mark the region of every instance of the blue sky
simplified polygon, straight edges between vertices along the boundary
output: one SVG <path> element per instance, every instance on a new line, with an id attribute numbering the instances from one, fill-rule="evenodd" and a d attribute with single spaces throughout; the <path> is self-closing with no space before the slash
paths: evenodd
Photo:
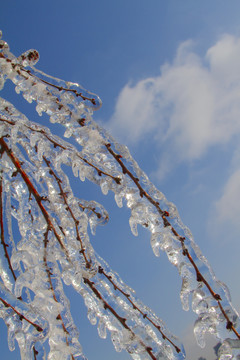
<path id="1" fill-rule="evenodd" d="M 35 48 L 41 53 L 38 68 L 51 75 L 81 84 L 101 97 L 104 106 L 95 114 L 95 120 L 110 130 L 119 141 L 129 146 L 131 153 L 158 188 L 177 205 L 182 220 L 191 230 L 197 243 L 215 271 L 217 277 L 229 286 L 234 306 L 239 310 L 240 292 L 238 280 L 240 244 L 239 238 L 240 154 L 239 140 L 240 134 L 240 40 L 239 1 L 151 0 L 147 1 L 137 0 L 98 0 L 87 1 L 79 0 L 24 1 L 2 0 L 0 22 L 4 40 L 8 42 L 13 53 L 17 56 L 28 49 Z M 215 360 L 211 349 L 198 349 L 191 334 L 194 316 L 182 311 L 179 298 L 180 282 L 175 270 L 167 261 L 163 253 L 158 260 L 154 257 L 149 243 L 150 237 L 147 232 L 140 231 L 139 238 L 132 237 L 128 223 L 128 213 L 118 209 L 112 200 L 105 197 L 93 186 L 71 180 L 79 198 L 90 192 L 92 198 L 103 203 L 111 215 L 109 224 L 104 228 L 99 228 L 93 242 L 96 249 L 137 293 L 140 298 L 165 320 L 170 330 L 183 340 L 188 354 L 188 359 L 197 360 L 200 354 L 210 360 Z M 80 298 L 69 290 L 72 301 L 72 312 L 80 331 L 80 341 L 89 359 L 128 359 L 127 354 L 115 353 L 109 341 L 98 340 L 96 328 L 84 320 L 86 314 Z M 39 119 L 31 106 L 15 96 L 13 88 L 9 86 L 1 93 L 35 120 Z M 9 354 L 5 344 L 6 332 L 5 325 L 0 324 L 0 341 L 3 358 L 16 359 L 16 354 Z M 121 221 L 121 231 L 116 231 Z M 44 117 L 40 122 L 48 124 Z"/>

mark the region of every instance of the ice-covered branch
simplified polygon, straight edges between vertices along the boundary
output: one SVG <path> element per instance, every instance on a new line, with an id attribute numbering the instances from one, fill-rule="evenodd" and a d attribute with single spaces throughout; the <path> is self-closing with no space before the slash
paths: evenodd
<path id="1" fill-rule="evenodd" d="M 38 332 L 42 332 L 43 331 L 42 327 L 33 322 L 27 318 L 23 315 L 10 304 L 6 302 L 3 298 L 0 297 L 0 301 L 3 303 L 6 308 L 10 308 L 18 315 L 20 320 L 24 320 L 30 324 L 35 327 L 35 328 Z"/>
<path id="2" fill-rule="evenodd" d="M 148 313 L 142 311 L 136 303 L 132 299 L 130 294 L 122 290 L 113 280 L 111 275 L 106 274 L 106 273 L 103 268 L 99 266 L 99 270 L 98 268 L 99 273 L 103 274 L 106 278 L 112 285 L 114 288 L 114 290 L 117 290 L 123 294 L 131 305 L 132 305 L 133 309 L 138 311 L 143 317 L 143 318 L 148 320 L 161 334 L 163 339 L 169 341 L 175 348 L 178 353 L 181 351 L 171 340 L 171 339 L 168 338 L 161 329 L 161 326 L 155 323 L 148 315 Z"/>
<path id="3" fill-rule="evenodd" d="M 8 78 L 15 84 L 17 93 L 21 93 L 28 102 L 35 101 L 38 114 L 47 113 L 51 122 L 58 122 L 66 128 L 64 136 L 77 142 L 75 146 L 52 134 L 50 130 L 30 121 L 6 100 L 0 99 L 0 123 L 1 169 L 0 197 L 1 207 L 1 243 L 6 262 L 1 263 L 3 270 L 2 282 L 15 296 L 20 297 L 46 317 L 49 323 L 47 338 L 50 345 L 50 358 L 69 359 L 84 358 L 78 340 L 78 334 L 70 314 L 69 305 L 63 290 L 63 283 L 70 285 L 82 296 L 88 309 L 88 317 L 92 324 L 98 323 L 98 334 L 105 339 L 108 330 L 117 351 L 126 350 L 135 360 L 146 359 L 183 359 L 185 355 L 183 347 L 153 312 L 147 308 L 98 255 L 93 248 L 88 231 L 88 225 L 94 235 L 96 225 L 107 222 L 109 214 L 98 202 L 75 198 L 67 176 L 62 169 L 63 165 L 71 166 L 74 175 L 82 181 L 87 180 L 99 185 L 104 195 L 111 191 L 119 208 L 125 205 L 130 209 L 129 224 L 134 235 L 138 235 L 138 224 L 151 232 L 151 246 L 156 257 L 164 250 L 169 260 L 177 269 L 182 280 L 180 296 L 184 310 L 189 310 L 189 297 L 192 301 L 192 309 L 197 315 L 194 331 L 199 345 L 204 347 L 204 334 L 210 332 L 223 343 L 219 351 L 219 359 L 238 359 L 240 352 L 240 327 L 239 316 L 231 304 L 227 287 L 217 280 L 210 266 L 194 241 L 191 233 L 182 223 L 176 209 L 152 183 L 132 158 L 127 148 L 119 144 L 92 120 L 92 113 L 100 107 L 101 101 L 98 97 L 75 84 L 51 77 L 38 70 L 34 66 L 39 57 L 37 51 L 31 50 L 16 58 L 10 51 L 6 42 L 0 41 L 0 68 L 1 86 Z M 11 221 L 12 216 L 18 223 L 19 235 L 12 236 Z M 29 289 L 34 295 L 22 294 L 24 288 Z M 37 358 L 36 350 L 31 342 L 32 355 Z M 9 232 L 3 232 L 5 221 Z M 56 338 L 61 346 L 56 347 Z M 12 241 L 6 242 L 6 235 Z M 13 276 L 15 284 L 10 281 Z"/>

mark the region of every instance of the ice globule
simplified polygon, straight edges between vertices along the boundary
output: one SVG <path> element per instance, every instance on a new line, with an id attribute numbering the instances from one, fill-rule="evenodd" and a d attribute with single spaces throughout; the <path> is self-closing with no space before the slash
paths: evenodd
<path id="1" fill-rule="evenodd" d="M 18 60 L 23 67 L 32 66 L 36 65 L 39 59 L 39 54 L 37 50 L 31 49 L 27 51 L 19 56 L 17 60 Z"/>

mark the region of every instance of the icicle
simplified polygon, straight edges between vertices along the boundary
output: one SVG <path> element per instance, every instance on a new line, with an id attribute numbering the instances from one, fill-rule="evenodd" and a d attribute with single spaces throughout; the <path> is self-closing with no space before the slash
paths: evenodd
<path id="1" fill-rule="evenodd" d="M 105 322 L 103 318 L 100 318 L 99 322 L 98 323 L 98 333 L 101 338 L 104 339 L 107 337 L 106 326 Z"/>
<path id="2" fill-rule="evenodd" d="M 120 332 L 114 331 L 112 331 L 111 334 L 111 339 L 113 344 L 116 351 L 117 352 L 121 352 L 123 349 L 122 345 L 122 341 Z"/>
<path id="3" fill-rule="evenodd" d="M 214 312 L 208 315 L 201 315 L 195 323 L 194 328 L 194 332 L 198 345 L 203 348 L 205 347 L 205 341 L 204 336 L 205 338 L 205 333 L 209 333 L 215 335 L 215 337 L 218 337 L 217 327 L 218 323 L 217 314 Z"/>
<path id="4" fill-rule="evenodd" d="M 4 86 L 5 81 L 2 75 L 0 75 L 0 90 L 2 90 Z"/>
<path id="5" fill-rule="evenodd" d="M 108 194 L 109 189 L 111 185 L 111 180 L 106 178 L 104 180 L 103 178 L 100 182 L 100 186 L 103 194 L 106 195 Z"/>
<path id="6" fill-rule="evenodd" d="M 160 245 L 161 237 L 161 233 L 153 233 L 151 237 L 151 243 L 152 249 L 154 253 L 155 256 L 159 257 L 160 255 Z"/>
<path id="7" fill-rule="evenodd" d="M 119 194 L 121 193 L 117 194 L 116 192 L 115 196 L 115 200 L 118 207 L 121 208 L 123 207 L 123 194 Z"/>
<path id="8" fill-rule="evenodd" d="M 131 229 L 131 232 L 134 234 L 132 235 L 138 236 L 137 224 L 138 222 L 136 218 L 132 216 L 131 216 L 129 220 L 129 224 Z"/>

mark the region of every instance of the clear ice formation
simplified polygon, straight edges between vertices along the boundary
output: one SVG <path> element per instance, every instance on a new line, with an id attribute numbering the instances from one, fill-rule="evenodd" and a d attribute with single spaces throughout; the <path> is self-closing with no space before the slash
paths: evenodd
<path id="1" fill-rule="evenodd" d="M 205 347 L 204 333 L 209 332 L 222 342 L 219 352 L 219 360 L 240 359 L 239 316 L 231 304 L 230 297 L 226 286 L 216 279 L 210 266 L 194 241 L 189 229 L 182 224 L 175 206 L 167 201 L 163 194 L 154 186 L 132 158 L 127 148 L 119 144 L 103 129 L 92 120 L 92 113 L 102 105 L 99 97 L 85 90 L 81 86 L 48 76 L 35 68 L 39 56 L 37 50 L 29 50 L 17 58 L 10 52 L 8 44 L 0 39 L 0 89 L 8 78 L 15 84 L 15 90 L 29 102 L 36 102 L 36 110 L 40 116 L 45 112 L 53 123 L 57 122 L 66 128 L 64 136 L 68 138 L 72 137 L 79 145 L 75 146 L 53 134 L 49 129 L 29 120 L 6 100 L 0 98 L 0 143 L 1 147 L 0 194 L 1 249 L 0 254 L 0 315 L 7 325 L 9 347 L 12 351 L 17 340 L 23 359 L 47 359 L 51 360 L 86 359 L 79 341 L 79 334 L 70 313 L 69 302 L 64 293 L 63 284 L 70 285 L 82 296 L 88 311 L 88 320 L 97 327 L 99 336 L 104 339 L 109 334 L 116 351 L 126 350 L 133 359 L 185 359 L 184 347 L 168 330 L 162 320 L 138 299 L 134 293 L 95 251 L 90 240 L 89 227 L 93 235 L 97 225 L 108 223 L 108 213 L 100 203 L 76 198 L 73 193 L 67 176 L 62 169 L 62 165 L 71 167 L 74 175 L 82 181 L 87 180 L 99 185 L 103 194 L 113 193 L 118 207 L 126 206 L 131 210 L 129 222 L 133 234 L 138 236 L 138 226 L 142 225 L 150 231 L 153 253 L 157 256 L 164 250 L 169 260 L 177 269 L 182 281 L 180 296 L 184 310 L 188 310 L 190 300 L 192 309 L 197 315 L 194 331 L 198 344 Z M 46 355 L 46 342 L 50 350 Z"/>

